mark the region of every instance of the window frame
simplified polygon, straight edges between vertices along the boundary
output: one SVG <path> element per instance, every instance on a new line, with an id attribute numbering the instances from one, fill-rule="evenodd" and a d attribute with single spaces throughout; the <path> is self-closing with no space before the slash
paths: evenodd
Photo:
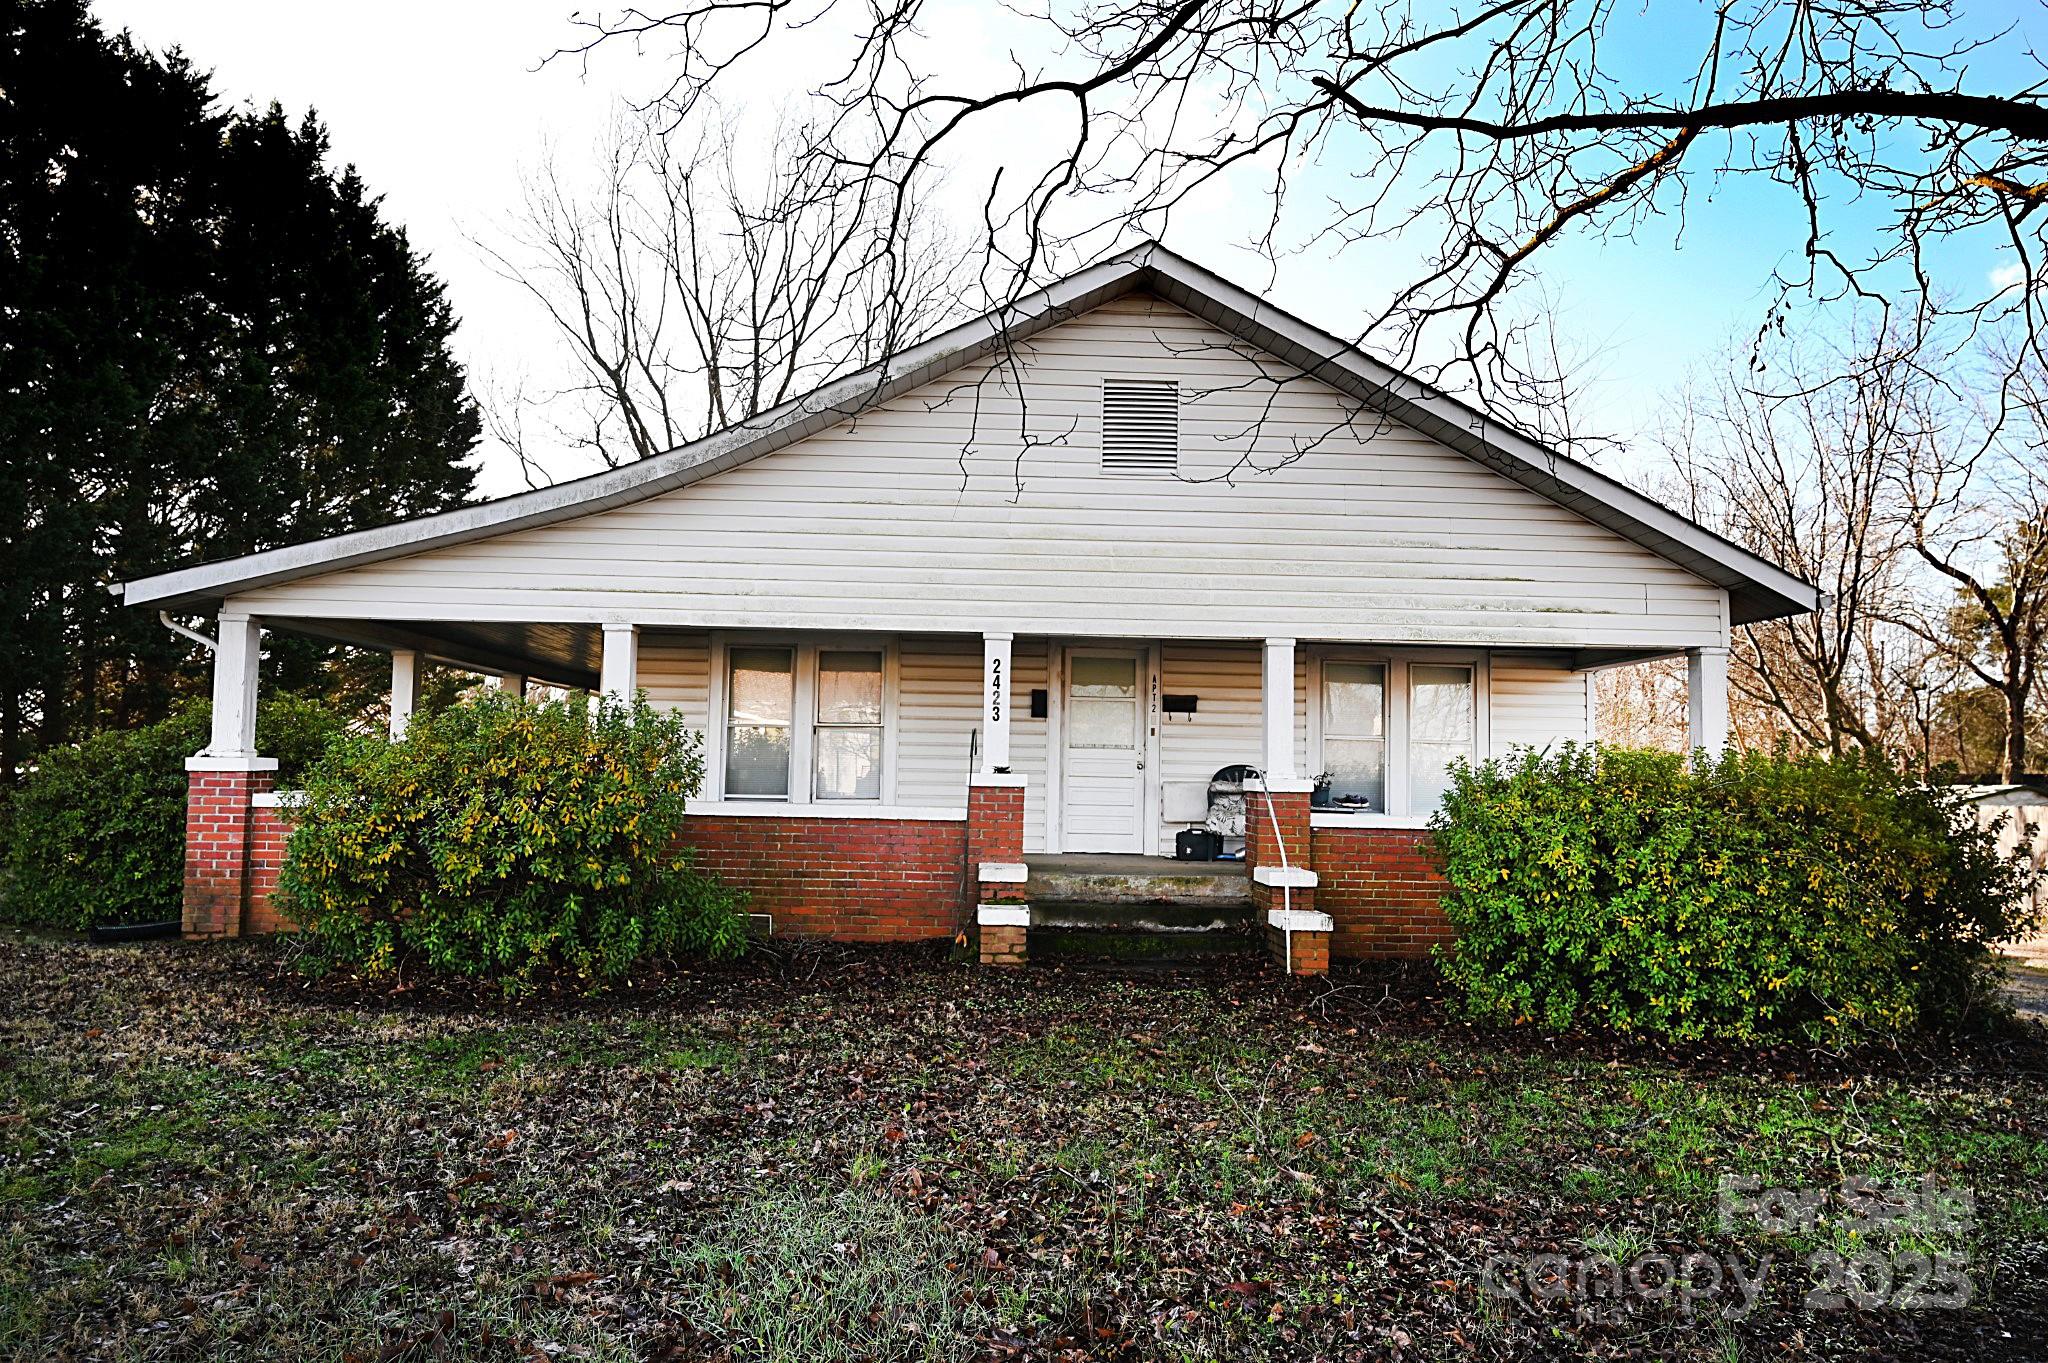
<path id="1" fill-rule="evenodd" d="M 1380 684 L 1382 707 L 1379 738 L 1382 757 L 1382 808 L 1376 811 L 1347 809 L 1338 812 L 1363 814 L 1392 812 L 1394 806 L 1392 765 L 1394 757 L 1392 714 L 1394 709 L 1393 664 L 1382 660 L 1342 655 L 1320 658 L 1313 672 L 1310 708 L 1317 712 L 1318 722 L 1313 751 L 1316 755 L 1312 777 L 1328 770 L 1327 744 L 1333 738 L 1339 741 L 1370 741 L 1370 735 L 1332 734 L 1330 726 L 1327 667 L 1332 664 L 1350 667 L 1377 667 L 1382 671 Z"/>
<path id="2" fill-rule="evenodd" d="M 1329 662 L 1382 664 L 1386 669 L 1386 742 L 1387 756 L 1386 811 L 1375 813 L 1317 809 L 1314 817 L 1335 817 L 1354 824 L 1416 825 L 1434 812 L 1414 810 L 1410 777 L 1412 761 L 1409 669 L 1415 664 L 1471 667 L 1473 682 L 1473 761 L 1485 761 L 1491 756 L 1490 681 L 1490 651 L 1484 650 L 1391 649 L 1370 647 L 1330 646 L 1308 650 L 1306 686 L 1308 773 L 1312 776 L 1324 771 L 1324 663 Z"/>
<path id="3" fill-rule="evenodd" d="M 818 646 L 813 650 L 812 704 L 808 719 L 811 749 L 809 766 L 810 802 L 825 804 L 877 804 L 883 802 L 888 751 L 888 650 L 878 643 L 872 646 Z M 827 730 L 874 732 L 877 738 L 876 757 L 876 794 L 871 797 L 822 794 L 817 763 L 819 733 Z M 821 715 L 823 658 L 827 653 L 872 655 L 875 659 L 878 693 L 875 719 L 871 722 L 827 721 Z"/>
<path id="4" fill-rule="evenodd" d="M 747 804 L 863 808 L 893 805 L 897 790 L 898 705 L 900 673 L 897 639 L 872 635 L 836 634 L 712 632 L 710 642 L 705 800 L 742 802 Z M 818 728 L 818 665 L 821 652 L 864 652 L 882 655 L 881 780 L 877 797 L 818 797 L 814 739 Z M 725 790 L 727 753 L 730 728 L 730 651 L 749 648 L 788 648 L 793 654 L 793 696 L 788 793 L 782 796 L 732 795 Z M 832 726 L 870 729 L 873 725 Z"/>

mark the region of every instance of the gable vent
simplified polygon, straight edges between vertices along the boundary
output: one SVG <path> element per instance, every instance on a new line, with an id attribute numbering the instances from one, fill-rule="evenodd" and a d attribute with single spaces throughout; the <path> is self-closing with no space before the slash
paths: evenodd
<path id="1" fill-rule="evenodd" d="M 1180 394 L 1177 380 L 1104 378 L 1102 390 L 1102 472 L 1109 475 L 1171 477 L 1177 472 L 1180 426 Z"/>

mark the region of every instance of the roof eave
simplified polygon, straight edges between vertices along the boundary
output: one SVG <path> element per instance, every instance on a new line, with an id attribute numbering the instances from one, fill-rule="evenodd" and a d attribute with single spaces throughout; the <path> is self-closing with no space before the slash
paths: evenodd
<path id="1" fill-rule="evenodd" d="M 595 513 L 691 484 L 812 435 L 986 354 L 1134 290 L 1147 289 L 1273 353 L 1299 369 L 1583 516 L 1645 547 L 1730 593 L 1730 624 L 1742 624 L 1809 611 L 1820 602 L 1817 589 L 1624 485 L 1409 377 L 1155 243 L 1145 243 L 1078 272 L 1017 303 L 970 320 L 906 351 L 733 427 L 637 463 L 531 492 L 395 524 L 164 573 L 122 584 L 126 604 L 164 607 L 210 603 L 317 572 L 329 572 Z"/>

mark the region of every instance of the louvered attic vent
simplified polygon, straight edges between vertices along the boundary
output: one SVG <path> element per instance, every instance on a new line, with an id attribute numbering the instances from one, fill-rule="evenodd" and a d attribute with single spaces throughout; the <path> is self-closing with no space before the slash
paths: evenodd
<path id="1" fill-rule="evenodd" d="M 1177 380 L 1104 378 L 1102 393 L 1102 471 L 1107 475 L 1172 477 L 1177 471 L 1180 430 L 1180 394 Z"/>

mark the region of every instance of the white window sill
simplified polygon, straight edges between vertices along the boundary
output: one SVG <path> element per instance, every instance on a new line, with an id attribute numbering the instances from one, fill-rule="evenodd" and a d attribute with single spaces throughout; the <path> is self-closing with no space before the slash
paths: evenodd
<path id="1" fill-rule="evenodd" d="M 1311 810 L 1311 827 L 1330 829 L 1427 829 L 1432 815 L 1396 815 L 1377 813 L 1326 812 Z"/>
<path id="2" fill-rule="evenodd" d="M 693 816 L 746 817 L 796 819 L 936 821 L 965 821 L 967 813 L 964 807 L 890 805 L 854 801 L 798 803 L 774 800 L 692 800 L 687 802 L 686 813 Z"/>

